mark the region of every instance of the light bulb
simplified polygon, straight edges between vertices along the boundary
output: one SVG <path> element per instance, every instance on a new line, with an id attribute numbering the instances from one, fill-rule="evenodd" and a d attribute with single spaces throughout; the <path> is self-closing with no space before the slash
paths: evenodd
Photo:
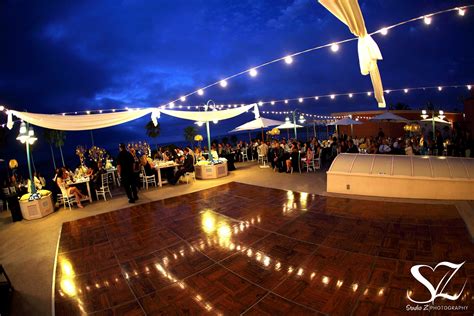
<path id="1" fill-rule="evenodd" d="M 422 110 L 422 114 L 425 115 L 427 114 L 427 111 L 426 110 Z"/>
<path id="2" fill-rule="evenodd" d="M 0 111 L 4 111 L 4 109 L 5 109 L 3 105 L 0 105 Z"/>
<path id="3" fill-rule="evenodd" d="M 263 104 L 262 100 L 261 102 L 260 100 L 258 103 L 259 106 L 262 106 Z"/>
<path id="4" fill-rule="evenodd" d="M 440 86 L 438 86 L 438 91 L 442 91 L 443 88 Z"/>
<path id="5" fill-rule="evenodd" d="M 284 104 L 288 104 L 288 100 L 283 101 L 286 103 Z"/>
<path id="6" fill-rule="evenodd" d="M 271 101 L 271 105 L 275 105 L 275 101 Z"/>
<path id="7" fill-rule="evenodd" d="M 186 97 L 185 96 L 181 96 L 180 99 L 182 102 L 186 101 Z"/>
<path id="8" fill-rule="evenodd" d="M 228 84 L 226 80 L 221 80 L 219 84 L 220 84 L 220 86 L 224 88 L 227 87 Z"/>
<path id="9" fill-rule="evenodd" d="M 200 89 L 197 91 L 198 95 L 202 96 L 204 93 L 203 89 Z"/>
<path id="10" fill-rule="evenodd" d="M 471 85 L 467 85 L 467 89 L 470 90 L 471 90 Z"/>
<path id="11" fill-rule="evenodd" d="M 458 13 L 460 16 L 464 16 L 466 11 L 464 8 L 458 8 Z"/>
<path id="12" fill-rule="evenodd" d="M 383 27 L 380 31 L 381 34 L 385 36 L 386 35 L 388 34 L 388 29 L 384 27 L 384 29 Z"/>
<path id="13" fill-rule="evenodd" d="M 299 98 L 298 100 L 301 104 L 303 102 L 303 98 Z"/>
<path id="14" fill-rule="evenodd" d="M 388 94 L 392 91 L 390 90 L 389 90 L 384 91 Z"/>
<path id="15" fill-rule="evenodd" d="M 62 116 L 65 116 L 66 114 L 67 113 L 62 113 Z"/>
<path id="16" fill-rule="evenodd" d="M 85 112 L 88 114 L 90 114 L 90 111 L 88 110 Z"/>
<path id="17" fill-rule="evenodd" d="M 432 21 L 432 17 L 428 16 L 425 16 L 424 18 L 424 22 L 426 25 L 430 25 Z"/>
<path id="18" fill-rule="evenodd" d="M 402 90 L 405 92 L 403 93 L 408 93 L 409 90 L 407 89 Z"/>
<path id="19" fill-rule="evenodd" d="M 330 98 L 334 100 L 335 99 L 335 95 L 333 94 L 329 96 L 331 97 Z"/>
<path id="20" fill-rule="evenodd" d="M 319 96 L 317 96 L 316 95 L 315 100 L 319 100 Z"/>
<path id="21" fill-rule="evenodd" d="M 169 108 L 174 108 L 175 105 L 174 102 L 170 102 L 169 104 Z"/>
<path id="22" fill-rule="evenodd" d="M 349 98 L 352 98 L 353 96 L 353 94 L 351 92 L 349 95 Z"/>
<path id="23" fill-rule="evenodd" d="M 289 117 L 285 117 L 285 121 L 288 122 L 290 121 Z"/>
<path id="24" fill-rule="evenodd" d="M 332 44 L 330 47 L 332 52 L 337 52 L 339 49 L 339 45 L 337 44 Z"/>
<path id="25" fill-rule="evenodd" d="M 442 115 L 444 115 L 444 111 L 443 110 L 439 110 L 439 114 Z"/>
<path id="26" fill-rule="evenodd" d="M 258 73 L 256 69 L 254 68 L 252 68 L 249 72 L 250 76 L 252 77 L 256 77 Z"/>
<path id="27" fill-rule="evenodd" d="M 367 92 L 367 95 L 370 96 L 371 96 L 372 92 Z"/>
<path id="28" fill-rule="evenodd" d="M 284 59 L 285 63 L 288 64 L 292 64 L 293 60 L 292 56 L 286 56 Z"/>

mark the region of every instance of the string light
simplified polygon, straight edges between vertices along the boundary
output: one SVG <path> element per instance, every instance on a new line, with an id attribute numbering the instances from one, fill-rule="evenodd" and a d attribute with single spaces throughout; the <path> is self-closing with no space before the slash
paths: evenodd
<path id="1" fill-rule="evenodd" d="M 467 85 L 467 89 L 470 90 L 471 90 L 471 85 Z"/>
<path id="2" fill-rule="evenodd" d="M 271 101 L 271 105 L 275 105 L 275 101 Z"/>
<path id="3" fill-rule="evenodd" d="M 286 104 L 288 104 L 288 100 L 287 99 L 283 102 Z"/>
<path id="4" fill-rule="evenodd" d="M 5 107 L 2 105 L 0 105 L 0 111 L 4 111 Z"/>
<path id="5" fill-rule="evenodd" d="M 319 100 L 319 97 L 317 96 L 316 95 L 315 100 Z"/>
<path id="6" fill-rule="evenodd" d="M 256 77 L 258 73 L 256 69 L 254 68 L 252 68 L 249 72 L 250 76 L 252 77 Z"/>
<path id="7" fill-rule="evenodd" d="M 219 84 L 222 88 L 227 86 L 227 80 L 243 75 L 243 74 L 252 72 L 252 69 L 256 70 L 256 69 L 284 60 L 287 65 L 293 63 L 293 57 L 325 48 L 329 46 L 333 52 L 338 52 L 340 44 L 344 44 L 358 39 L 357 37 L 353 37 L 329 44 L 326 44 L 309 48 L 298 52 L 263 63 L 255 67 L 240 72 L 222 79 L 221 81 L 215 82 L 193 92 L 187 94 L 187 96 L 192 95 L 196 93 L 202 95 L 204 90 Z M 427 25 L 431 24 L 433 16 L 439 15 L 450 12 L 455 11 L 460 15 L 463 16 L 467 8 L 474 7 L 474 4 L 461 7 L 456 7 L 439 11 L 402 21 L 368 34 L 371 35 L 379 34 L 386 35 L 390 29 L 399 27 L 403 25 L 417 21 L 422 19 Z"/>
<path id="8" fill-rule="evenodd" d="M 300 97 L 298 100 L 300 103 L 303 103 L 303 98 Z"/>
<path id="9" fill-rule="evenodd" d="M 261 101 L 259 101 L 258 104 L 259 106 L 263 106 L 261 105 L 265 104 Z"/>
<path id="10" fill-rule="evenodd" d="M 367 95 L 370 96 L 372 95 L 372 92 L 368 91 L 370 92 L 367 92 Z"/>
<path id="11" fill-rule="evenodd" d="M 174 102 L 170 102 L 169 104 L 169 108 L 172 108 L 170 109 L 174 108 L 175 105 Z"/>
<path id="12" fill-rule="evenodd" d="M 403 93 L 408 93 L 409 91 L 409 90 L 405 88 L 403 91 L 405 92 Z"/>
<path id="13" fill-rule="evenodd" d="M 438 91 L 442 91 L 443 88 L 440 86 L 438 86 Z"/>
<path id="14" fill-rule="evenodd" d="M 350 99 L 351 97 L 352 99 L 353 95 L 351 92 L 348 96 L 349 96 Z"/>
<path id="15" fill-rule="evenodd" d="M 186 101 L 186 97 L 185 96 L 181 96 L 180 99 L 180 101 L 185 102 Z"/>
<path id="16" fill-rule="evenodd" d="M 330 98 L 333 100 L 335 99 L 335 95 L 333 94 L 329 96 L 331 97 Z"/>

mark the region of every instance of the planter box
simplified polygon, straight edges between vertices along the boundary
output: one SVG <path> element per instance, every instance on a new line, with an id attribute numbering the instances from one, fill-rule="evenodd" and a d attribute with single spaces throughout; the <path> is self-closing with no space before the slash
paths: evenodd
<path id="1" fill-rule="evenodd" d="M 46 196 L 42 196 L 40 200 L 26 201 L 20 201 L 20 206 L 23 218 L 29 220 L 41 218 L 46 216 L 50 214 L 54 211 L 54 207 L 52 201 L 51 194 Z"/>
<path id="2" fill-rule="evenodd" d="M 227 176 L 228 174 L 228 170 L 227 163 L 222 163 L 224 164 L 208 165 L 197 165 L 195 166 L 195 170 L 196 178 L 199 179 L 214 179 Z"/>

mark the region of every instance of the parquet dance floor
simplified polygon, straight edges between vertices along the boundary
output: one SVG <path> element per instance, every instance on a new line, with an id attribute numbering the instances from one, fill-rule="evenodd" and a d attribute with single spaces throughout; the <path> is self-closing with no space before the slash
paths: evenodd
<path id="1" fill-rule="evenodd" d="M 215 188 L 98 215 L 63 224 L 59 244 L 55 277 L 54 302 L 56 315 L 82 314 L 113 315 L 197 314 L 300 315 L 313 314 L 350 315 L 388 315 L 406 313 L 406 305 L 415 306 L 407 297 L 420 301 L 430 299 L 431 293 L 409 273 L 412 266 L 420 264 L 433 266 L 442 261 L 464 264 L 447 284 L 443 293 L 458 294 L 466 283 L 458 301 L 436 298 L 435 305 L 468 306 L 467 316 L 474 312 L 474 247 L 464 223 L 454 206 L 370 201 L 325 197 L 235 183 L 229 183 Z M 419 270 L 435 287 L 446 273 L 453 270 L 439 266 L 434 272 L 427 268 Z"/>

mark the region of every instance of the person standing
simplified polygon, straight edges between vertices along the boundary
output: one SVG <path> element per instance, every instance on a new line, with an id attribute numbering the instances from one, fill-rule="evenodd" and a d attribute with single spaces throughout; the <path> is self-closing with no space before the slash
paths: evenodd
<path id="1" fill-rule="evenodd" d="M 131 153 L 127 151 L 125 144 L 121 143 L 119 147 L 120 152 L 117 158 L 117 169 L 118 173 L 121 178 L 121 183 L 124 188 L 130 203 L 134 203 L 138 199 L 137 188 L 136 182 L 134 178 L 134 159 Z"/>

